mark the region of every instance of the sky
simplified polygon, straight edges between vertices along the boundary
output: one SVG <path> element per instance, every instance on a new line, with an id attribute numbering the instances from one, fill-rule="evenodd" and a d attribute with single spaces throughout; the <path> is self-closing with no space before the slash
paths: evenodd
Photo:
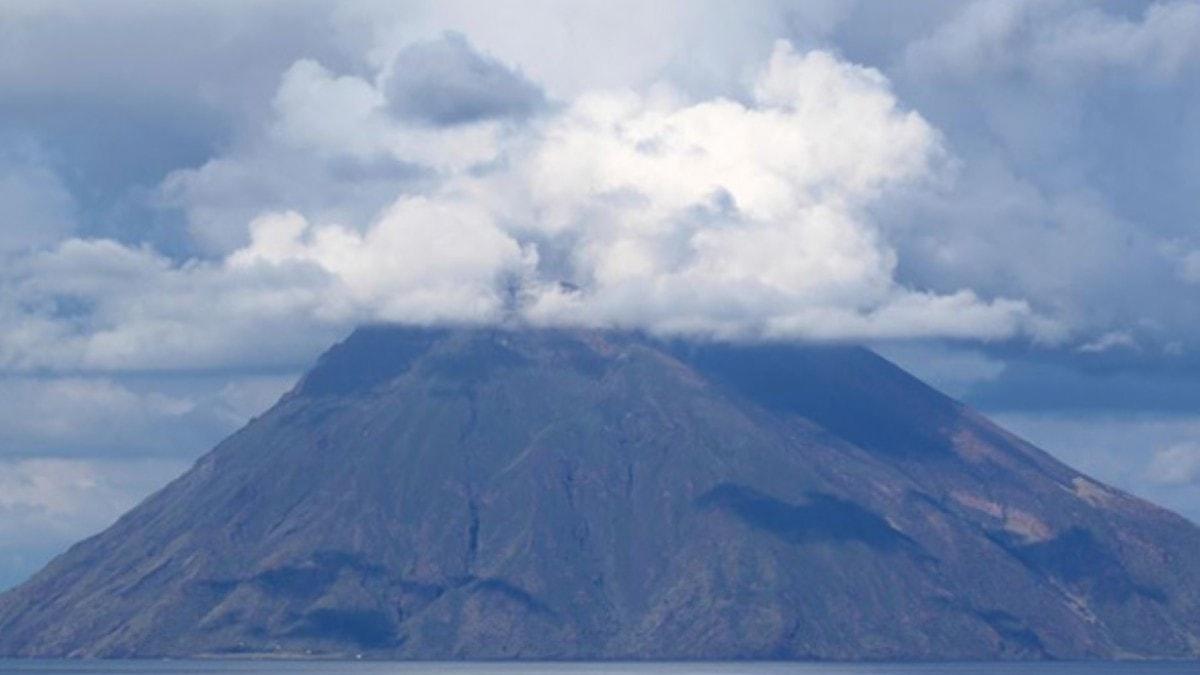
<path id="1" fill-rule="evenodd" d="M 326 347 L 367 321 L 617 327 L 705 339 L 862 342 L 1085 472 L 1200 521 L 1200 1 L 1116 2 L 1038 1 L 581 2 L 73 2 L 9 0 L 0 7 L 0 586 L 18 583 L 71 543 L 103 528 L 281 395 Z"/>

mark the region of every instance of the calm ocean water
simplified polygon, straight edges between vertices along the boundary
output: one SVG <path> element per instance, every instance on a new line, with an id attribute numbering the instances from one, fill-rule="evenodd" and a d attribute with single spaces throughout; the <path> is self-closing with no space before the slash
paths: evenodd
<path id="1" fill-rule="evenodd" d="M 1142 663 L 1007 663 L 883 664 L 703 663 L 401 663 L 261 661 L 66 661 L 60 660 L 28 661 L 0 659 L 0 673 L 61 674 L 112 674 L 133 673 L 141 675 L 160 673 L 169 675 L 231 673 L 278 675 L 294 673 L 336 674 L 459 675 L 552 675 L 556 674 L 605 675 L 780 675 L 794 673 L 805 675 L 1000 675 L 1200 675 L 1200 662 Z"/>

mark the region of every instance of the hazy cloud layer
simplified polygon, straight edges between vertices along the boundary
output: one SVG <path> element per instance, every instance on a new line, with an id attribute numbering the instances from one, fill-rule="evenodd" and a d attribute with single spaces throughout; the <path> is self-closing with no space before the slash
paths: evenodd
<path id="1" fill-rule="evenodd" d="M 192 458 L 270 406 L 296 380 L 294 375 L 261 375 L 172 377 L 164 380 L 146 377 L 121 379 L 110 376 L 74 376 L 12 376 L 0 378 L 0 398 L 7 402 L 0 411 L 0 459 L 113 457 L 122 459 L 160 457 L 176 460 Z"/>
<path id="2" fill-rule="evenodd" d="M 135 460 L 131 461 L 56 459 L 32 459 L 10 460 L 0 458 L 0 562 L 0 589 L 22 581 L 61 550 L 109 525 L 143 498 L 181 472 L 188 465 L 178 460 Z"/>
<path id="3" fill-rule="evenodd" d="M 1183 485 L 1200 483 L 1200 443 L 1192 442 L 1186 442 L 1169 446 L 1156 452 L 1147 470 L 1147 477 L 1156 482 L 1171 485 Z"/>

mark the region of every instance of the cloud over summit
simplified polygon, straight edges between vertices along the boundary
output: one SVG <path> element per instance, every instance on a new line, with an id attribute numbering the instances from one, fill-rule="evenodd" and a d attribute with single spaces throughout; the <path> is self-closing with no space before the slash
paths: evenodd
<path id="1" fill-rule="evenodd" d="M 46 151 L 0 156 L 0 191 L 19 193 L 0 241 L 0 365 L 11 371 L 206 368 L 303 361 L 326 339 L 361 321 L 455 321 L 612 326 L 737 339 L 885 339 L 1024 340 L 1106 358 L 1188 353 L 1198 240 L 1180 197 L 1195 180 L 1192 124 L 1170 138 L 1179 151 L 1168 155 L 1153 132 L 1180 106 L 1147 105 L 1115 114 L 1122 90 L 1189 100 L 1200 55 L 1187 37 L 1200 29 L 1195 3 L 1171 1 L 1121 13 L 1065 0 L 928 9 L 929 29 L 891 21 L 882 9 L 811 6 L 791 14 L 770 1 L 738 12 L 667 5 L 662 16 L 614 32 L 614 39 L 644 42 L 667 23 L 680 29 L 659 43 L 617 54 L 580 34 L 574 53 L 558 43 L 579 23 L 620 23 L 621 11 L 589 4 L 570 20 L 533 5 L 512 24 L 526 39 L 495 29 L 495 16 L 454 6 L 393 11 L 363 6 L 297 13 L 282 23 L 273 12 L 209 23 L 244 50 L 278 24 L 289 38 L 241 84 L 205 85 L 220 102 L 239 92 L 237 131 L 200 162 L 175 168 L 154 186 L 135 185 L 126 200 L 144 199 L 163 221 L 100 233 L 84 214 L 96 206 Z M 30 10 L 19 30 L 44 31 L 53 13 Z M 256 325 L 272 325 L 273 346 L 247 346 Z M 806 28 L 773 43 L 785 16 Z M 1105 335 L 1122 335 L 1125 348 L 1097 350 Z M 702 53 L 716 60 L 684 69 L 685 56 Z M 548 23 L 568 31 L 530 44 Z M 14 48 L 13 57 L 35 65 L 46 59 Z M 696 51 L 724 33 L 737 43 Z M 1165 161 L 1146 162 L 1144 139 Z M 868 33 L 884 25 L 891 31 L 881 42 Z M 1120 167 L 1143 166 L 1154 180 Z"/>
<path id="2" fill-rule="evenodd" d="M 353 210 L 268 209 L 244 224 L 243 242 L 210 259 L 175 264 L 153 252 L 100 241 L 71 240 L 11 268 L 3 280 L 16 302 L 7 311 L 27 314 L 26 329 L 0 338 L 0 358 L 9 367 L 153 368 L 182 359 L 199 367 L 256 358 L 241 343 L 262 324 L 335 328 L 378 319 L 411 323 L 521 321 L 537 324 L 613 326 L 663 333 L 738 339 L 857 339 L 935 336 L 981 339 L 1054 338 L 1056 327 L 1020 299 L 982 298 L 968 287 L 941 294 L 908 287 L 896 279 L 897 253 L 869 210 L 883 195 L 939 181 L 948 160 L 942 137 L 921 115 L 898 102 L 885 75 L 820 51 L 801 52 L 781 40 L 757 71 L 746 102 L 723 97 L 693 100 L 674 89 L 592 91 L 523 119 L 545 103 L 535 86 L 453 34 L 399 51 L 391 69 L 372 79 L 334 73 L 315 61 L 300 60 L 281 77 L 266 157 L 305 149 L 316 163 L 359 162 L 409 163 L 425 180 L 396 186 L 392 198 L 364 220 L 342 217 Z M 263 158 L 234 154 L 175 180 L 186 187 L 212 170 L 246 174 Z M 66 298 L 81 312 L 67 318 L 57 309 Z"/>
<path id="3" fill-rule="evenodd" d="M 1188 351 L 1198 303 L 1187 299 L 1200 242 L 1193 228 L 1199 134 L 1195 113 L 1200 10 L 1189 0 L 1115 9 L 1072 0 L 931 5 L 907 13 L 880 6 L 766 1 L 741 5 L 666 2 L 652 15 L 635 15 L 617 3 L 579 3 L 569 12 L 552 3 L 309 6 L 214 12 L 186 2 L 178 11 L 139 11 L 133 3 L 96 21 L 121 40 L 100 42 L 81 33 L 88 11 L 28 5 L 11 16 L 12 30 L 30 39 L 8 43 L 0 80 L 14 96 L 0 106 L 12 126 L 1 137 L 8 147 L 47 148 L 31 160 L 0 157 L 0 194 L 17 193 L 0 241 L 8 259 L 3 304 L 20 329 L 1 326 L 0 351 L 12 363 L 58 363 L 61 352 L 121 352 L 110 325 L 153 324 L 141 332 L 176 336 L 171 345 L 211 333 L 183 360 L 214 364 L 225 342 L 178 298 L 171 317 L 81 311 L 135 305 L 132 299 L 47 296 L 54 283 L 30 277 L 68 244 L 148 261 L 146 274 L 211 279 L 237 298 L 269 292 L 281 321 L 334 335 L 359 319 L 495 321 L 498 314 L 534 322 L 615 325 L 720 336 L 836 339 L 938 337 L 1064 344 L 1073 352 L 1109 333 L 1123 333 L 1145 354 Z M 111 121 L 114 101 L 135 104 L 131 113 L 166 116 L 208 140 L 169 143 L 184 131 L 129 118 L 151 140 L 114 157 L 138 164 L 120 193 L 91 175 L 109 154 L 85 125 L 57 135 L 71 120 L 31 117 L 52 91 L 89 105 L 80 116 Z M 65 68 L 62 55 L 38 49 L 52 30 L 66 31 L 104 66 Z M 303 220 L 289 252 L 269 251 L 250 223 L 280 222 L 286 216 Z M 131 91 L 146 81 L 191 116 L 167 115 Z M 118 13 L 149 30 L 144 41 L 119 33 Z M 444 249 L 468 231 L 481 242 L 469 253 Z M 30 334 L 70 335 L 30 351 Z M 213 40 L 229 46 L 217 59 L 200 47 Z M 424 218 L 434 212 L 455 215 L 445 228 Z M 74 307 L 70 323 L 46 306 Z M 123 362 L 89 355 L 66 363 Z M 109 349 L 81 348 L 105 335 Z"/>

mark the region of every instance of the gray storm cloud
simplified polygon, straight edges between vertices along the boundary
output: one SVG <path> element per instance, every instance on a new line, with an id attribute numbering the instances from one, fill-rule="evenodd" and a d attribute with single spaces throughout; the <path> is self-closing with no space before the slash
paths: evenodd
<path id="1" fill-rule="evenodd" d="M 545 96 L 539 87 L 497 60 L 482 54 L 473 49 L 462 34 L 450 32 L 443 35 L 440 39 L 411 45 L 398 52 L 383 80 L 382 87 L 390 112 L 400 118 L 442 126 L 458 125 L 492 119 L 523 119 L 546 105 Z"/>

